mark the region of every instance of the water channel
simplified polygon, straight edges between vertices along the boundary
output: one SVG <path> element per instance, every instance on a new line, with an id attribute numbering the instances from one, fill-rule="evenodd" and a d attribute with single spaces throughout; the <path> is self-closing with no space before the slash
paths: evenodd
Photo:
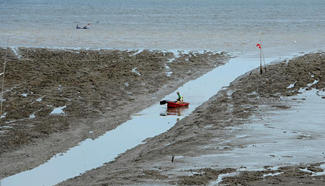
<path id="1" fill-rule="evenodd" d="M 30 170 L 22 172 L 4 179 L 0 181 L 0 186 L 34 185 L 32 186 L 53 185 L 59 183 L 65 180 L 79 175 L 87 171 L 101 166 L 105 163 L 113 160 L 120 154 L 142 143 L 146 138 L 153 137 L 162 133 L 173 127 L 177 120 L 185 117 L 219 91 L 223 87 L 228 85 L 237 77 L 259 66 L 259 58 L 241 57 L 233 58 L 225 65 L 218 67 L 206 74 L 195 80 L 189 81 L 177 90 L 183 94 L 185 101 L 191 102 L 189 108 L 181 111 L 181 115 L 176 113 L 169 115 L 160 113 L 166 113 L 166 105 L 155 104 L 134 115 L 130 120 L 122 124 L 115 129 L 107 132 L 96 139 L 87 139 L 76 146 L 63 153 L 58 154 L 54 156 L 46 162 Z M 174 92 L 163 99 L 172 100 L 176 98 L 176 93 Z M 276 58 L 266 58 L 267 64 Z"/>

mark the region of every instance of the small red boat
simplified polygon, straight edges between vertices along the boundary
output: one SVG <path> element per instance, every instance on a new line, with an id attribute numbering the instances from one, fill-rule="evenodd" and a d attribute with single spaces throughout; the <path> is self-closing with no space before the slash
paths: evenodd
<path id="1" fill-rule="evenodd" d="M 166 101 L 167 103 L 167 107 L 170 108 L 185 107 L 189 105 L 189 103 L 187 102 L 180 102 Z"/>

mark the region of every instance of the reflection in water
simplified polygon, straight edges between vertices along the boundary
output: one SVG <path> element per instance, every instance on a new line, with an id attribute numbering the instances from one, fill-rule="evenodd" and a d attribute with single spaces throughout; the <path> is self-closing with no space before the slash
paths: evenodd
<path id="1" fill-rule="evenodd" d="M 173 115 L 182 116 L 182 112 L 187 109 L 188 109 L 188 106 L 184 106 L 184 107 L 171 108 L 167 108 L 167 112 L 166 110 L 167 115 Z"/>

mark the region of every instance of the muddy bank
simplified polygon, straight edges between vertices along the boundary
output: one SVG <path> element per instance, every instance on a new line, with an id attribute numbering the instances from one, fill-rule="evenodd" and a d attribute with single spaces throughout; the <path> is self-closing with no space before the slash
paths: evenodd
<path id="1" fill-rule="evenodd" d="M 225 175 L 238 172 L 238 170 L 233 168 L 218 167 L 218 159 L 204 158 L 210 155 L 226 152 L 234 148 L 241 148 L 236 144 L 229 143 L 225 146 L 219 145 L 219 141 L 225 141 L 233 135 L 228 128 L 232 126 L 237 126 L 249 122 L 252 115 L 259 117 L 263 117 L 263 112 L 271 108 L 277 110 L 286 109 L 290 108 L 292 102 L 297 101 L 288 102 L 291 96 L 298 94 L 300 90 L 314 88 L 323 92 L 325 87 L 325 53 L 315 53 L 306 55 L 289 60 L 274 64 L 268 65 L 266 73 L 260 75 L 258 69 L 252 71 L 238 78 L 228 87 L 220 91 L 201 106 L 196 109 L 191 115 L 178 122 L 175 126 L 166 132 L 153 138 L 145 140 L 147 143 L 136 147 L 119 156 L 116 160 L 96 169 L 90 171 L 80 176 L 61 183 L 61 185 L 103 185 L 150 184 L 170 184 L 201 185 L 218 182 L 231 185 L 236 182 L 220 178 Z M 289 176 L 286 183 L 283 179 L 281 182 L 288 184 L 291 178 L 293 184 L 298 182 L 295 171 L 291 172 L 292 166 L 287 172 L 293 176 Z M 264 178 L 260 176 L 254 176 L 247 185 Z M 252 171 L 248 173 L 255 175 Z M 245 185 L 246 183 L 242 182 L 238 182 Z M 273 173 L 271 171 L 264 173 Z M 317 184 L 321 182 L 314 182 Z"/>
<path id="2" fill-rule="evenodd" d="M 285 166 L 277 168 L 265 166 L 265 170 L 261 171 L 241 171 L 238 175 L 229 177 L 225 177 L 220 184 L 223 185 L 241 185 L 245 186 L 252 185 L 260 186 L 267 185 L 280 185 L 284 186 L 305 185 L 324 185 L 325 183 L 324 169 L 320 167 L 323 166 L 323 163 L 318 163 L 314 164 L 309 164 L 305 165 L 303 164 L 295 166 Z"/>
<path id="3" fill-rule="evenodd" d="M 21 48 L 13 50 L 1 49 L 1 65 L 6 58 L 7 63 L 5 77 L 3 111 L 0 121 L 0 177 L 2 178 L 33 167 L 45 161 L 55 154 L 75 145 L 82 140 L 88 138 L 94 138 L 115 127 L 129 118 L 131 114 L 136 112 L 159 100 L 185 82 L 197 77 L 216 67 L 225 63 L 229 56 L 222 53 L 206 52 L 199 53 L 195 52 L 182 53 L 155 51 L 83 50 L 60 50 L 28 48 Z"/>

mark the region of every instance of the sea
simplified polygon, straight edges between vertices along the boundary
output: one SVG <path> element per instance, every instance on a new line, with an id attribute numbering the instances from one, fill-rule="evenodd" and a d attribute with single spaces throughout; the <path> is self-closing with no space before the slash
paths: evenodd
<path id="1" fill-rule="evenodd" d="M 256 50 L 256 43 L 262 43 L 263 48 L 270 53 L 277 54 L 284 52 L 296 52 L 321 50 L 325 48 L 325 0 L 0 0 L 0 46 L 21 47 L 75 48 L 92 49 L 106 48 L 111 49 L 154 49 L 169 50 L 173 49 L 184 50 L 207 50 L 243 53 Z M 83 26 L 90 24 L 88 29 L 76 29 L 76 25 Z"/>

